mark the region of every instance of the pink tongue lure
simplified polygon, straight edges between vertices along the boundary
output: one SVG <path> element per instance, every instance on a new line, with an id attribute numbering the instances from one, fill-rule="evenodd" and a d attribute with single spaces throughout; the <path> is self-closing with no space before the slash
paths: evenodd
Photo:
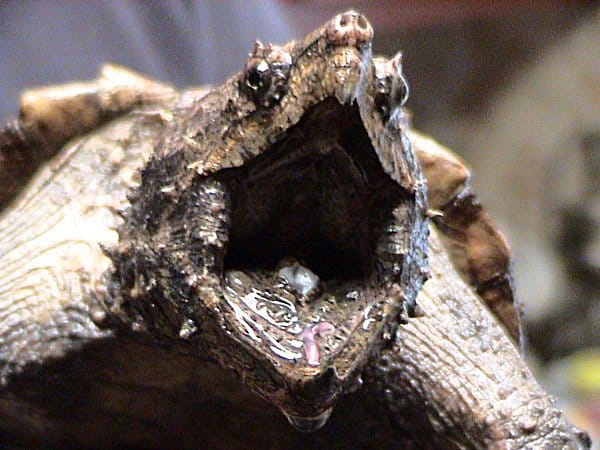
<path id="1" fill-rule="evenodd" d="M 319 347 L 316 341 L 316 337 L 325 337 L 334 333 L 335 329 L 334 325 L 328 322 L 320 322 L 312 326 L 307 327 L 302 331 L 301 335 L 304 345 L 304 350 L 305 356 L 309 365 L 318 366 L 320 363 L 320 354 Z"/>

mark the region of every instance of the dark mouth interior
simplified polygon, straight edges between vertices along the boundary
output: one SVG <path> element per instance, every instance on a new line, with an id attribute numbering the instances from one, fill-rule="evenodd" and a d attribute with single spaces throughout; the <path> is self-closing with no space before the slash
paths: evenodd
<path id="1" fill-rule="evenodd" d="M 289 130 L 283 138 L 260 156 L 240 168 L 223 171 L 220 176 L 231 196 L 231 227 L 224 271 L 232 269 L 248 270 L 273 269 L 282 259 L 292 257 L 308 267 L 323 280 L 345 280 L 368 279 L 376 269 L 375 247 L 384 225 L 390 218 L 391 211 L 402 195 L 402 191 L 383 171 L 362 123 L 356 106 L 342 106 L 334 99 L 322 102 L 306 113 L 300 122 Z"/>

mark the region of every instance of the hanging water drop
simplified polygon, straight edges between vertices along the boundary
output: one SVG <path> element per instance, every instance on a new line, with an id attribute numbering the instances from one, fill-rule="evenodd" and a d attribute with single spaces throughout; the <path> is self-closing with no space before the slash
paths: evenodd
<path id="1" fill-rule="evenodd" d="M 312 432 L 316 431 L 326 424 L 331 414 L 333 408 L 329 408 L 317 416 L 309 417 L 298 416 L 290 414 L 283 412 L 285 416 L 293 427 L 302 432 Z"/>

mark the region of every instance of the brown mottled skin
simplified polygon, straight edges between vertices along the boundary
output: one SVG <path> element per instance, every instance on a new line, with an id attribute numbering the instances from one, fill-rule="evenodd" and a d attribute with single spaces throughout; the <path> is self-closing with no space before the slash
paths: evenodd
<path id="1" fill-rule="evenodd" d="M 0 131 L 0 180 L 16 180 L 1 191 L 0 204 L 8 204 L 40 163 L 77 135 L 32 181 L 0 217 L 0 439 L 22 445 L 159 448 L 202 446 L 235 448 L 258 447 L 489 448 L 590 448 L 589 438 L 570 424 L 532 377 L 513 342 L 520 337 L 520 313 L 513 300 L 508 247 L 468 186 L 468 170 L 451 152 L 408 128 L 402 109 L 408 93 L 399 55 L 389 60 L 371 57 L 372 28 L 363 15 L 347 11 L 302 40 L 281 46 L 256 44 L 243 71 L 213 90 L 178 92 L 119 68 L 109 67 L 97 82 L 28 92 L 23 98 L 20 121 Z M 297 433 L 275 411 L 279 408 L 296 428 L 314 433 Z M 23 160 L 32 163 L 25 176 L 18 175 Z M 128 110 L 98 131 L 89 132 Z"/>

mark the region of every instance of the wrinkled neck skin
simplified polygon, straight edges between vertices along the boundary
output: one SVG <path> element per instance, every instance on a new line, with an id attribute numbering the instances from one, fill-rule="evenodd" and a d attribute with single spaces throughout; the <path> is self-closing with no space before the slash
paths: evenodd
<path id="1" fill-rule="evenodd" d="M 415 296 L 426 277 L 427 209 L 423 177 L 405 132 L 406 124 L 400 103 L 394 100 L 398 83 L 402 83 L 400 59 L 374 61 L 371 55 L 372 28 L 362 15 L 350 11 L 333 19 L 302 41 L 279 46 L 256 44 L 245 69 L 200 99 L 181 105 L 142 175 L 142 185 L 133 195 L 120 234 L 120 246 L 109 251 L 115 265 L 106 306 L 113 316 L 161 340 L 186 341 L 203 356 L 207 354 L 238 374 L 245 384 L 279 407 L 296 427 L 310 431 L 324 424 L 337 398 L 360 383 L 360 373 L 367 362 L 394 334 L 399 320 L 412 312 Z M 381 78 L 380 64 L 389 65 L 385 80 Z"/>

